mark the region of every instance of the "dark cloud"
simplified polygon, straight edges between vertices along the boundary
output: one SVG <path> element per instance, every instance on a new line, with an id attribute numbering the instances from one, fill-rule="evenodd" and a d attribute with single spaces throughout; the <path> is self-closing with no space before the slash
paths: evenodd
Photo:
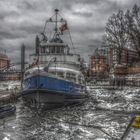
<path id="1" fill-rule="evenodd" d="M 36 10 L 37 7 L 34 2 L 26 1 L 24 1 L 20 6 L 19 4 L 19 8 L 21 8 L 25 10 Z"/>
<path id="2" fill-rule="evenodd" d="M 0 20 L 3 20 L 7 17 L 18 17 L 20 15 L 18 13 L 14 11 L 9 11 L 11 12 L 7 11 L 4 11 L 0 10 Z"/>
<path id="3" fill-rule="evenodd" d="M 26 37 L 21 33 L 15 32 L 12 32 L 8 31 L 10 32 L 0 31 L 0 40 L 3 40 L 5 38 L 9 39 L 13 39 L 22 37 Z"/>
<path id="4" fill-rule="evenodd" d="M 43 27 L 39 25 L 35 25 L 31 24 L 30 25 L 26 25 L 26 22 L 24 25 L 20 27 L 19 25 L 18 29 L 26 32 L 26 34 L 35 34 L 39 33 L 43 31 Z M 42 23 L 42 25 L 43 25 L 43 24 Z"/>

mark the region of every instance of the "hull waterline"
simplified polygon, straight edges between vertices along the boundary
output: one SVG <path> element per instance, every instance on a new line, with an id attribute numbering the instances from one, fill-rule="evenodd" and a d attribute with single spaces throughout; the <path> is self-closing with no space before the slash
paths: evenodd
<path id="1" fill-rule="evenodd" d="M 33 90 L 23 91 L 22 95 L 23 99 L 27 106 L 35 107 L 46 108 L 55 108 L 63 106 L 71 105 L 76 104 L 80 104 L 84 102 L 88 97 L 87 95 L 81 94 L 70 93 L 70 94 L 64 92 L 54 91 L 43 89 L 31 89 Z"/>

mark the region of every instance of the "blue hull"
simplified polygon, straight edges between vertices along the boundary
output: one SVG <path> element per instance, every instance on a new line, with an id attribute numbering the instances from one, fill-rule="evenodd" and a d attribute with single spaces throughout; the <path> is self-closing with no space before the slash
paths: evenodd
<path id="1" fill-rule="evenodd" d="M 49 76 L 35 75 L 24 80 L 24 87 L 23 96 L 25 100 L 31 103 L 36 103 L 47 104 L 45 103 L 54 104 L 66 104 L 71 103 L 82 102 L 88 96 L 85 94 L 86 88 L 85 90 L 85 86 L 68 81 Z"/>
<path id="2" fill-rule="evenodd" d="M 24 80 L 25 90 L 36 89 L 44 89 L 48 90 L 61 91 L 67 93 L 85 93 L 85 86 L 68 81 L 61 79 L 56 78 L 48 76 L 34 75 L 36 76 L 33 76 Z"/>

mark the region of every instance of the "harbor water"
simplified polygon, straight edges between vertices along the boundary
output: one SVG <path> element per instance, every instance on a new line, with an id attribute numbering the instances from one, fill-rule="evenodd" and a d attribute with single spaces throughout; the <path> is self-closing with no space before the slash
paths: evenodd
<path id="1" fill-rule="evenodd" d="M 15 115 L 13 115 L 4 119 L 0 120 L 0 140 L 115 140 L 120 139 L 124 132 L 132 117 L 136 114 L 140 114 L 140 88 L 135 88 L 126 87 L 122 89 L 109 89 L 101 88 L 99 89 L 95 88 L 89 89 L 90 97 L 85 103 L 81 105 L 77 105 L 69 107 L 64 107 L 56 109 L 46 110 L 40 111 L 29 109 L 23 102 L 20 98 L 15 104 L 17 108 Z"/>

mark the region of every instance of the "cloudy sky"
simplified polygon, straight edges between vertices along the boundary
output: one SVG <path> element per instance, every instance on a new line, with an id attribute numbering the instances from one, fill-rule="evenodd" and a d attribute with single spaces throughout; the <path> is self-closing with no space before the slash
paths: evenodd
<path id="1" fill-rule="evenodd" d="M 27 48 L 27 58 L 29 53 L 33 52 L 35 35 L 43 30 L 44 23 L 47 18 L 53 15 L 53 9 L 58 8 L 62 16 L 68 21 L 68 25 L 70 29 L 74 44 L 77 52 L 81 54 L 88 60 L 88 54 L 90 55 L 95 48 L 100 46 L 102 36 L 104 33 L 105 25 L 107 21 L 108 17 L 109 17 L 120 9 L 124 10 L 132 8 L 135 3 L 140 5 L 140 0 L 0 0 L 0 48 L 3 48 L 7 50 L 7 55 L 11 58 L 13 62 L 18 62 L 20 55 L 20 47 L 23 42 Z"/>

